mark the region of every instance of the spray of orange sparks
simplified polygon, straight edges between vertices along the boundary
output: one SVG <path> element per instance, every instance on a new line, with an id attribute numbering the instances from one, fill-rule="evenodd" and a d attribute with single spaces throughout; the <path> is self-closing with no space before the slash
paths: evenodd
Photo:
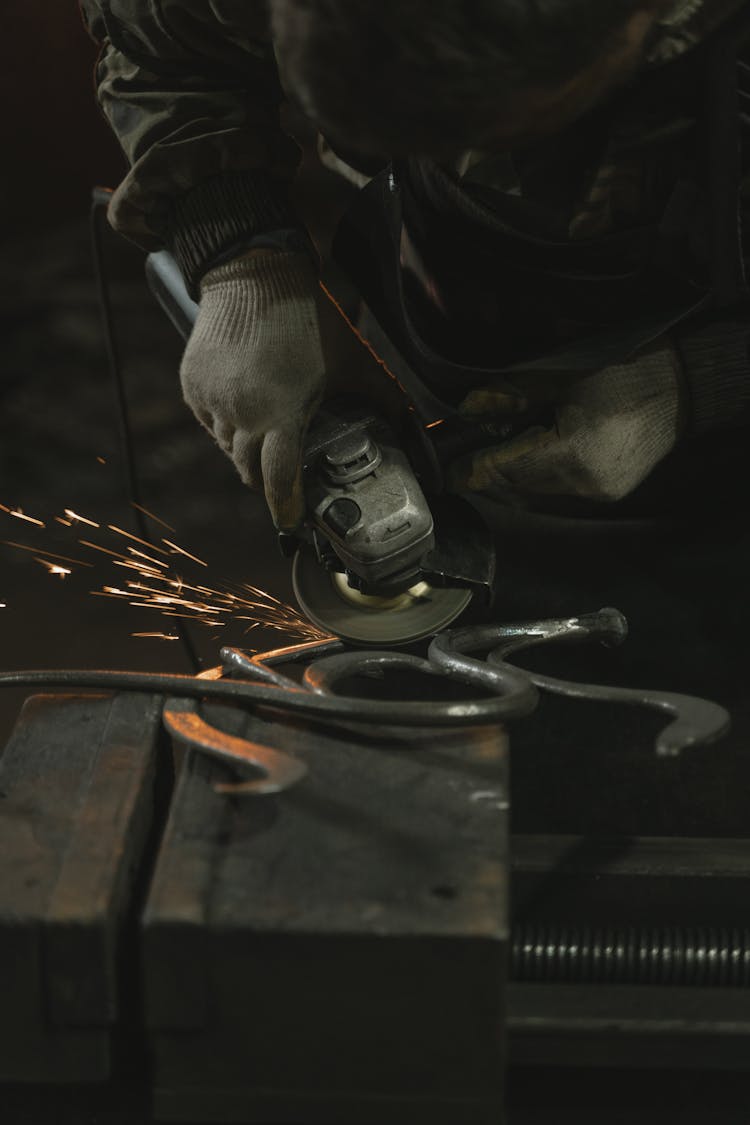
<path id="1" fill-rule="evenodd" d="M 294 607 L 253 585 L 222 582 L 215 585 L 188 581 L 175 568 L 177 560 L 207 569 L 207 562 L 170 539 L 159 536 L 158 542 L 149 542 L 111 523 L 104 530 L 100 523 L 66 507 L 63 516 L 54 516 L 54 522 L 67 528 L 76 535 L 78 548 L 105 556 L 110 564 L 126 572 L 119 582 L 110 582 L 89 592 L 94 596 L 123 601 L 135 608 L 149 610 L 166 619 L 180 618 L 215 630 L 241 622 L 243 634 L 261 627 L 278 631 L 291 638 L 302 640 L 323 640 L 328 636 L 302 616 Z M 51 575 L 65 580 L 78 567 L 93 568 L 94 562 L 11 540 L 1 540 L 5 546 L 28 552 Z M 0 504 L 0 513 L 26 521 L 36 529 L 46 529 L 46 523 L 15 508 Z M 178 633 L 155 630 L 132 632 L 133 637 L 178 640 Z M 90 537 L 90 528 L 108 537 L 109 547 L 89 537 L 78 537 L 78 530 L 85 530 Z M 174 529 L 142 507 L 143 514 L 174 533 Z"/>

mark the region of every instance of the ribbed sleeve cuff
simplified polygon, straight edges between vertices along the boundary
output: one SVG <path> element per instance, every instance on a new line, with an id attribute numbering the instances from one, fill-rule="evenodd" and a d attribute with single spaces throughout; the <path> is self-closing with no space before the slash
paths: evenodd
<path id="1" fill-rule="evenodd" d="M 179 265 L 191 295 L 197 296 L 200 279 L 208 270 L 254 246 L 273 246 L 282 249 L 304 251 L 317 264 L 316 251 L 300 219 L 285 196 L 283 186 L 260 173 L 231 172 L 202 181 L 174 202 L 167 230 L 166 240 Z"/>
<path id="2" fill-rule="evenodd" d="M 736 428 L 750 423 L 750 354 L 748 344 L 750 336 L 750 325 L 727 322 L 708 326 L 679 338 L 678 345 L 690 398 L 689 428 L 695 433 L 704 433 L 715 430 Z"/>

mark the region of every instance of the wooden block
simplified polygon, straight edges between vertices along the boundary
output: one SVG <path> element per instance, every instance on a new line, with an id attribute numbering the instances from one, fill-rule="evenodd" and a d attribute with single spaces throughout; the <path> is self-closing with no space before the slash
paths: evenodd
<path id="1" fill-rule="evenodd" d="M 15 1082 L 59 1082 L 101 1080 L 110 1075 L 111 1033 L 119 1012 L 118 980 L 121 931 L 152 822 L 161 704 L 158 697 L 125 694 L 116 696 L 39 695 L 28 699 L 0 762 L 0 1080 Z"/>
<path id="2" fill-rule="evenodd" d="M 369 732 L 368 736 L 290 725 L 223 709 L 225 728 L 304 758 L 310 773 L 296 787 L 276 796 L 236 799 L 214 793 L 213 784 L 230 776 L 224 767 L 191 752 L 186 756 L 162 845 L 144 919 L 145 998 L 155 1072 L 155 1111 L 161 1119 L 233 1122 L 289 1122 L 351 1125 L 498 1124 L 502 1115 L 504 999 L 508 934 L 506 742 L 499 730 Z"/>

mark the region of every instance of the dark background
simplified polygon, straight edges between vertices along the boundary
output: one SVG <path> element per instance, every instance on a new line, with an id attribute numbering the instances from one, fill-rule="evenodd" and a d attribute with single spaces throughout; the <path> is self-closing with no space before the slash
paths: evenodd
<path id="1" fill-rule="evenodd" d="M 0 503 L 44 521 L 44 530 L 0 511 L 0 539 L 94 563 L 95 567 L 73 567 L 70 577 L 51 576 L 31 551 L 0 545 L 0 668 L 95 667 L 188 671 L 181 644 L 131 636 L 136 632 L 168 630 L 170 625 L 155 613 L 89 594 L 105 584 L 121 586 L 123 575 L 106 556 L 79 547 L 80 536 L 121 551 L 127 542 L 106 531 L 109 523 L 137 533 L 126 487 L 116 398 L 108 368 L 92 262 L 88 212 L 92 185 L 117 186 L 125 162 L 94 101 L 93 70 L 97 49 L 85 33 L 74 0 L 57 4 L 12 0 L 0 49 L 1 142 L 5 158 L 0 190 L 1 208 Z M 251 582 L 288 601 L 291 596 L 288 566 L 280 559 L 271 522 L 260 499 L 244 489 L 230 464 L 195 421 L 181 398 L 178 375 L 181 342 L 148 293 L 144 280 L 142 251 L 106 229 L 104 238 L 105 278 L 110 291 L 143 505 L 175 528 L 174 534 L 149 521 L 157 540 L 164 534 L 209 563 L 207 569 L 192 568 L 192 578 L 210 586 L 224 582 Z M 347 188 L 312 161 L 312 136 L 303 129 L 300 138 L 307 155 L 299 195 L 315 235 L 322 246 Z M 0 697 L 0 745 L 6 740 L 23 693 L 7 689 Z M 193 628 L 194 642 L 206 664 L 218 662 L 218 630 Z M 64 528 L 54 520 L 68 507 L 103 526 L 96 534 Z M 243 643 L 246 624 L 222 632 L 221 643 Z M 280 634 L 257 634 L 254 648 L 278 644 Z"/>
<path id="2" fill-rule="evenodd" d="M 0 539 L 95 562 L 78 548 L 76 533 L 53 520 L 68 507 L 100 523 L 136 530 L 124 482 L 116 405 L 107 365 L 91 257 L 88 208 L 92 184 L 116 185 L 123 171 L 122 158 L 94 104 L 92 70 L 96 52 L 81 26 L 74 1 L 6 0 L 0 52 L 0 126 L 2 150 L 0 253 L 0 503 L 45 521 L 44 530 L 0 511 Z M 515 827 L 527 831 L 603 831 L 746 836 L 749 807 L 747 657 L 743 642 L 747 624 L 747 539 L 708 540 L 697 534 L 659 558 L 645 542 L 611 583 L 606 552 L 593 582 L 591 561 L 578 574 L 580 610 L 614 602 L 626 610 L 641 641 L 613 656 L 602 676 L 711 694 L 734 710 L 736 731 L 729 741 L 673 767 L 654 762 L 649 743 L 656 725 L 630 717 L 613 726 L 609 713 L 584 720 L 568 705 L 548 705 L 540 726 L 519 731 L 513 742 Z M 231 466 L 198 426 L 181 400 L 177 373 L 181 344 L 146 290 L 141 251 L 110 234 L 105 240 L 105 257 L 144 504 L 176 529 L 172 538 L 207 561 L 209 582 L 250 582 L 290 599 L 289 565 L 281 561 L 264 504 L 242 487 Z M 132 636 L 163 627 L 155 614 L 90 594 L 120 578 L 103 555 L 94 568 L 76 567 L 65 580 L 48 574 L 31 552 L 0 544 L 0 669 L 85 666 L 188 671 L 181 644 Z M 513 1125 L 528 1123 L 743 1122 L 750 1120 L 750 1096 L 745 1079 L 685 1075 L 576 1077 L 517 1078 Z M 140 1098 L 113 1108 L 103 1093 L 46 1096 L 44 1091 L 0 1091 L 0 1116 L 5 1123 L 143 1122 Z M 298 201 L 323 251 L 349 190 L 315 163 L 311 134 L 295 123 L 307 155 L 298 188 Z M 536 591 L 525 560 L 510 548 L 497 613 L 524 617 L 554 607 L 554 581 Z M 219 643 L 245 643 L 240 624 L 223 631 L 192 630 L 203 663 L 215 663 Z M 0 697 L 0 746 L 12 727 L 23 692 L 5 690 Z M 526 594 L 516 596 L 513 575 L 526 577 Z M 255 644 L 278 644 L 279 636 L 263 634 Z M 122 546 L 101 530 L 101 544 Z"/>

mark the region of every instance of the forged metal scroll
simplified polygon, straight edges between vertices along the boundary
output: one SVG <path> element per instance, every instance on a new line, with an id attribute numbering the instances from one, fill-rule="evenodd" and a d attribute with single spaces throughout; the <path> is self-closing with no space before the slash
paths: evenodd
<path id="1" fill-rule="evenodd" d="M 713 743 L 729 730 L 731 716 L 715 702 L 681 694 L 571 682 L 519 669 L 507 658 L 530 647 L 557 642 L 596 641 L 611 645 L 624 641 L 628 624 L 618 610 L 604 609 L 581 617 L 507 625 L 493 624 L 450 629 L 434 637 L 424 658 L 406 653 L 351 649 L 335 639 L 292 646 L 253 656 L 233 648 L 221 649 L 222 666 L 197 676 L 91 670 L 62 670 L 0 673 L 0 687 L 54 686 L 147 692 L 169 696 L 163 713 L 167 729 L 184 743 L 257 774 L 252 780 L 222 786 L 220 791 L 256 795 L 277 793 L 303 780 L 307 767 L 284 752 L 229 735 L 205 722 L 192 702 L 207 699 L 264 708 L 316 722 L 412 727 L 494 726 L 527 716 L 536 709 L 540 690 L 576 699 L 642 706 L 664 712 L 672 719 L 657 738 L 655 749 L 659 756 L 677 756 L 684 748 Z M 483 697 L 469 700 L 377 700 L 337 693 L 337 686 L 348 677 L 375 672 L 416 672 L 429 677 L 448 679 L 483 691 Z M 283 674 L 275 666 L 303 661 L 308 664 L 301 683 Z"/>

